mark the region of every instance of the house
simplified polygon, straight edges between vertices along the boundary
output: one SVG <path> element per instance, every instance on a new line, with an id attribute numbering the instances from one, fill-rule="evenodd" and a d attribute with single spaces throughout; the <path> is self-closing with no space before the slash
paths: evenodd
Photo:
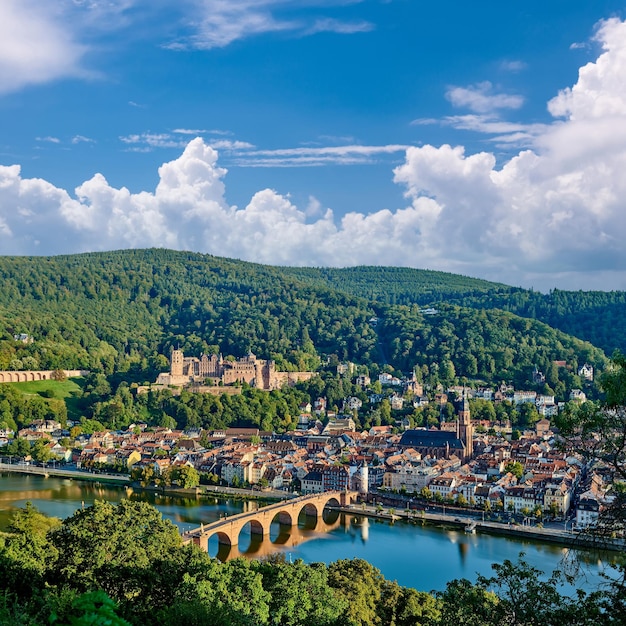
<path id="1" fill-rule="evenodd" d="M 337 370 L 336 370 L 338 375 L 342 376 L 346 374 L 350 374 L 351 375 L 354 369 L 354 364 L 350 362 L 345 362 L 347 363 L 339 363 L 337 366 Z"/>
<path id="2" fill-rule="evenodd" d="M 578 389 L 572 389 L 569 395 L 569 400 L 578 403 L 584 403 L 586 400 L 586 395 L 582 390 Z"/>
<path id="3" fill-rule="evenodd" d="M 402 409 L 404 405 L 404 401 L 402 397 L 396 394 L 394 394 L 390 399 L 391 408 L 394 410 L 398 410 Z"/>
<path id="4" fill-rule="evenodd" d="M 590 490 L 581 495 L 576 510 L 576 527 L 579 529 L 583 529 L 595 526 L 597 524 L 602 508 L 599 497 L 596 493 Z"/>
<path id="5" fill-rule="evenodd" d="M 345 402 L 345 405 L 348 409 L 352 411 L 357 410 L 361 408 L 363 403 L 362 402 L 358 397 L 353 396 L 348 398 Z"/>
<path id="6" fill-rule="evenodd" d="M 301 479 L 301 490 L 302 494 L 321 493 L 324 491 L 323 486 L 322 473 L 318 471 L 312 471 L 307 473 L 305 477 Z"/>
<path id="7" fill-rule="evenodd" d="M 392 374 L 385 372 L 381 372 L 378 377 L 378 381 L 383 385 L 390 385 L 393 378 Z"/>
<path id="8" fill-rule="evenodd" d="M 543 510 L 544 500 L 544 495 L 542 490 L 528 485 L 519 485 L 506 488 L 504 492 L 504 496 L 503 501 L 505 510 L 517 513 L 524 511 L 532 511 L 539 507 Z"/>
<path id="9" fill-rule="evenodd" d="M 458 483 L 457 479 L 453 474 L 446 473 L 432 479 L 429 484 L 428 487 L 432 494 L 440 494 L 444 499 L 450 497 L 453 491 L 456 487 Z"/>
<path id="10" fill-rule="evenodd" d="M 578 376 L 587 381 L 593 381 L 594 375 L 594 367 L 586 363 L 578 369 Z"/>
<path id="11" fill-rule="evenodd" d="M 513 403 L 517 405 L 525 403 L 535 403 L 536 401 L 537 393 L 533 391 L 524 391 L 520 390 L 518 391 L 514 391 L 512 401 L 513 399 Z"/>
<path id="12" fill-rule="evenodd" d="M 350 490 L 351 484 L 351 477 L 349 468 L 344 465 L 334 465 L 323 468 L 321 472 L 322 478 L 323 491 L 343 491 Z"/>
<path id="13" fill-rule="evenodd" d="M 371 384 L 371 380 L 369 376 L 364 374 L 357 376 L 356 381 L 356 385 L 357 385 L 363 388 L 368 386 Z"/>
<path id="14" fill-rule="evenodd" d="M 315 401 L 313 405 L 313 411 L 317 414 L 324 413 L 326 410 L 327 405 L 327 401 L 326 398 L 319 397 Z"/>
<path id="15" fill-rule="evenodd" d="M 438 471 L 433 467 L 425 463 L 415 464 L 408 462 L 404 462 L 387 469 L 383 477 L 383 485 L 388 488 L 394 490 L 404 490 L 409 493 L 419 493 L 423 487 L 427 487 L 432 480 L 438 475 Z"/>
<path id="16" fill-rule="evenodd" d="M 335 418 L 337 419 L 330 420 L 321 433 L 327 435 L 332 435 L 341 434 L 342 432 L 349 431 L 351 432 L 355 430 L 355 424 L 353 418 Z"/>
<path id="17" fill-rule="evenodd" d="M 544 418 L 536 422 L 535 429 L 537 436 L 541 437 L 548 434 L 550 431 L 550 421 Z"/>

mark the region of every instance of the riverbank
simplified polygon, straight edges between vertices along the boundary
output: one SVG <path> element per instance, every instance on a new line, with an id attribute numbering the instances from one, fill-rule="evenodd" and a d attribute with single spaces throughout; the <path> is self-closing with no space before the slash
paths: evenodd
<path id="1" fill-rule="evenodd" d="M 14 464 L 0 463 L 0 472 L 4 472 L 51 477 L 57 477 L 132 488 L 136 490 L 163 495 L 184 497 L 185 498 L 201 496 L 222 497 L 245 500 L 264 501 L 277 501 L 297 497 L 294 493 L 272 490 L 263 491 L 222 486 L 204 485 L 189 489 L 184 489 L 177 487 L 142 486 L 138 482 L 132 481 L 128 475 L 97 472 L 75 469 L 65 469 L 61 467 L 49 466 L 45 467 L 18 463 Z"/>
<path id="2" fill-rule="evenodd" d="M 472 532 L 545 542 L 575 548 L 588 548 L 615 551 L 626 551 L 626 540 L 598 543 L 597 539 L 575 532 L 553 528 L 542 528 L 491 521 L 485 521 L 456 512 L 449 514 L 421 511 L 396 509 L 392 507 L 383 508 L 360 504 L 340 508 L 341 511 L 354 515 L 375 519 L 393 524 L 398 521 L 413 525 L 426 525 L 446 527 L 462 530 L 470 527 Z M 130 480 L 129 476 L 50 467 L 0 463 L 0 472 L 7 472 L 64 478 L 114 486 L 127 487 L 148 493 L 182 498 L 221 497 L 245 501 L 272 502 L 297 497 L 294 493 L 280 491 L 262 491 L 210 485 L 203 485 L 190 489 L 183 489 L 175 487 L 144 487 Z"/>

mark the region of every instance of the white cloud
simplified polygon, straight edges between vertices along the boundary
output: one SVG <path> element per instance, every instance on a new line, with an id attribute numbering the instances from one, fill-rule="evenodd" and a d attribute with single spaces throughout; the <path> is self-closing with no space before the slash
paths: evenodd
<path id="1" fill-rule="evenodd" d="M 3 0 L 0 4 L 0 94 L 18 90 L 28 85 L 44 83 L 64 77 L 81 75 L 80 61 L 86 49 L 75 41 L 72 33 L 58 17 L 52 13 L 53 3 L 40 0 Z"/>
<path id="2" fill-rule="evenodd" d="M 300 35 L 311 35 L 322 32 L 332 32 L 340 34 L 351 34 L 370 31 L 374 28 L 371 23 L 364 21 L 346 21 L 325 16 L 309 18 L 303 16 L 297 18 L 281 17 L 281 13 L 286 9 L 293 9 L 289 0 L 192 0 L 192 4 L 196 6 L 196 18 L 192 20 L 193 32 L 189 36 L 181 37 L 166 46 L 173 49 L 208 49 L 224 47 L 238 40 L 266 33 L 286 31 Z M 327 10 L 335 6 L 342 7 L 347 2 L 340 0 L 310 0 L 307 4 L 308 9 L 318 7 Z"/>
<path id="3" fill-rule="evenodd" d="M 577 83 L 571 88 L 563 89 L 548 105 L 549 111 L 555 116 L 565 117 L 571 120 L 611 118 L 615 116 L 623 116 L 626 111 L 626 84 L 624 80 L 626 69 L 626 47 L 623 42 L 626 31 L 626 26 L 616 18 L 600 22 L 594 38 L 601 46 L 604 51 L 595 62 L 589 63 L 580 69 Z"/>
<path id="4" fill-rule="evenodd" d="M 81 135 L 76 135 L 71 140 L 72 144 L 87 143 L 95 143 L 95 140 L 91 138 Z"/>
<path id="5" fill-rule="evenodd" d="M 368 32 L 374 29 L 374 25 L 368 21 L 346 22 L 340 20 L 329 18 L 317 19 L 314 24 L 307 30 L 307 34 L 314 34 L 324 32 L 330 32 L 342 34 L 353 34 L 357 33 Z"/>
<path id="6" fill-rule="evenodd" d="M 528 65 L 524 62 L 520 60 L 505 60 L 500 63 L 500 68 L 504 71 L 513 73 L 517 73 L 527 69 Z"/>
<path id="7" fill-rule="evenodd" d="M 408 146 L 403 144 L 394 144 L 374 146 L 356 145 L 348 145 L 319 147 L 307 146 L 296 148 L 265 150 L 256 150 L 242 151 L 236 161 L 237 165 L 252 167 L 288 167 L 317 166 L 333 164 L 338 165 L 347 165 L 372 163 L 377 155 L 385 155 L 404 152 Z"/>
<path id="8" fill-rule="evenodd" d="M 180 138 L 175 138 L 167 133 L 155 133 L 145 132 L 145 133 L 126 135 L 118 138 L 125 144 L 130 146 L 129 150 L 142 151 L 150 151 L 155 148 L 183 148 L 187 142 Z"/>
<path id="9" fill-rule="evenodd" d="M 524 101 L 523 97 L 518 95 L 513 94 L 495 93 L 491 82 L 487 81 L 466 87 L 461 87 L 455 86 L 448 89 L 446 93 L 446 97 L 455 107 L 466 107 L 476 113 L 488 113 L 493 112 L 499 109 L 518 109 L 523 105 Z"/>
<path id="10" fill-rule="evenodd" d="M 206 134 L 208 131 L 200 129 L 192 129 L 179 128 L 172 130 L 173 133 L 187 135 L 195 135 L 197 136 Z"/>
<path id="11" fill-rule="evenodd" d="M 252 144 L 244 141 L 235 141 L 222 139 L 220 140 L 216 140 L 210 141 L 209 145 L 215 149 L 229 151 L 246 150 L 256 147 Z"/>
<path id="12" fill-rule="evenodd" d="M 201 251 L 265 263 L 319 265 L 377 264 L 428 267 L 541 288 L 626 288 L 626 219 L 623 201 L 626 190 L 626 24 L 611 19 L 600 26 L 596 35 L 603 48 L 598 60 L 581 68 L 577 83 L 556 96 L 549 109 L 560 118 L 536 131 L 532 149 L 522 150 L 499 168 L 493 153 L 467 154 L 462 147 L 353 146 L 275 150 L 248 150 L 248 157 L 277 164 L 319 160 L 366 159 L 404 149 L 405 161 L 394 170 L 394 181 L 404 188 L 408 206 L 394 211 L 385 209 L 368 214 L 352 212 L 340 218 L 312 197 L 304 208 L 295 206 L 286 194 L 269 189 L 260 190 L 243 209 L 227 205 L 224 181 L 226 171 L 218 166 L 217 152 L 201 138 L 192 139 L 178 158 L 161 166 L 155 191 L 132 194 L 127 188 L 115 189 L 99 174 L 79 186 L 73 195 L 42 180 L 22 178 L 18 166 L 0 167 L 0 249 L 6 254 L 36 254 L 146 246 L 160 246 Z M 503 122 L 491 122 L 469 117 L 465 124 L 502 124 L 491 129 L 507 137 L 526 130 Z M 169 138 L 128 136 L 128 145 L 157 144 Z"/>
<path id="13" fill-rule="evenodd" d="M 50 136 L 46 136 L 44 137 L 36 137 L 36 141 L 49 143 L 58 144 L 60 143 L 60 139 L 56 137 Z"/>

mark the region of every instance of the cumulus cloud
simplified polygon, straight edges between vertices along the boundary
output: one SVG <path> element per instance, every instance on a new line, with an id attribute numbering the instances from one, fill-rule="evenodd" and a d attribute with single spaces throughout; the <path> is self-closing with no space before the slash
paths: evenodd
<path id="1" fill-rule="evenodd" d="M 75 41 L 71 32 L 51 10 L 51 3 L 40 0 L 3 0 L 0 4 L 0 94 L 14 91 L 29 85 L 48 82 L 63 77 L 80 75 L 80 61 L 85 51 L 83 47 Z"/>
<path id="2" fill-rule="evenodd" d="M 405 161 L 394 170 L 394 181 L 405 190 L 406 206 L 396 210 L 382 209 L 369 214 L 352 212 L 340 217 L 313 197 L 302 209 L 294 204 L 287 194 L 270 189 L 259 190 L 242 209 L 226 203 L 225 170 L 218 165 L 218 152 L 200 137 L 190 141 L 177 159 L 161 165 L 156 190 L 132 194 L 127 188 L 115 189 L 100 174 L 82 184 L 71 194 L 42 180 L 21 178 L 19 166 L 0 167 L 0 249 L 6 254 L 42 254 L 142 246 L 159 246 L 192 250 L 274 264 L 348 265 L 371 264 L 429 267 L 545 289 L 556 286 L 571 288 L 626 288 L 626 223 L 623 200 L 626 195 L 626 23 L 610 19 L 599 26 L 595 35 L 602 49 L 597 59 L 581 68 L 576 83 L 558 94 L 548 105 L 556 120 L 537 131 L 532 147 L 521 151 L 500 166 L 491 151 L 469 154 L 461 146 L 341 146 L 273 151 L 250 150 L 256 159 L 312 159 L 369 158 L 381 151 L 404 150 Z"/>

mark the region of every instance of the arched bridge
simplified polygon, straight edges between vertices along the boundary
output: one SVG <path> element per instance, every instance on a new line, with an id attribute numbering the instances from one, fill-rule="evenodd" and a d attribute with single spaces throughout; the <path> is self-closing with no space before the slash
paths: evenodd
<path id="1" fill-rule="evenodd" d="M 192 542 L 200 546 L 203 550 L 208 551 L 208 544 L 211 537 L 217 535 L 219 543 L 233 546 L 239 544 L 239 535 L 244 526 L 249 523 L 251 533 L 263 537 L 269 537 L 271 525 L 274 521 L 278 521 L 281 525 L 294 526 L 298 525 L 298 519 L 303 510 L 307 516 L 321 518 L 325 507 L 329 505 L 340 506 L 347 506 L 357 498 L 357 492 L 327 492 L 303 496 L 263 507 L 254 511 L 234 515 L 183 533 L 182 537 L 184 543 Z"/>

